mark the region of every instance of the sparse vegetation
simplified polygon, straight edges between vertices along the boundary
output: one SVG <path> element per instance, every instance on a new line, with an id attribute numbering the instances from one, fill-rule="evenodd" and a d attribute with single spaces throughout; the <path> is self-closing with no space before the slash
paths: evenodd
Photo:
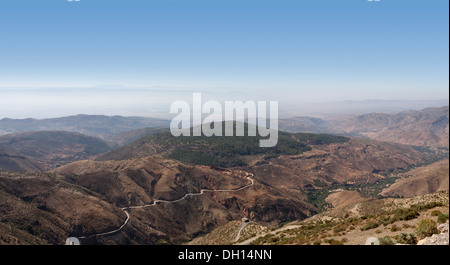
<path id="1" fill-rule="evenodd" d="M 431 216 L 438 216 L 442 214 L 442 212 L 438 210 L 435 210 L 431 212 Z"/>
<path id="2" fill-rule="evenodd" d="M 430 219 L 423 219 L 425 220 L 421 220 L 415 229 L 415 231 L 419 239 L 424 239 L 423 238 L 431 236 L 434 234 L 438 234 L 440 232 L 438 231 L 436 222 Z"/>
<path id="3" fill-rule="evenodd" d="M 384 236 L 386 237 L 379 238 L 379 241 L 380 245 L 395 245 L 395 244 L 392 239 L 392 238 L 388 236 Z"/>
<path id="4" fill-rule="evenodd" d="M 417 243 L 417 237 L 412 233 L 409 234 L 403 233 L 400 234 L 394 237 L 397 242 L 401 244 L 416 245 Z"/>
<path id="5" fill-rule="evenodd" d="M 372 229 L 377 228 L 380 224 L 376 222 L 372 222 L 366 225 L 359 229 L 362 231 L 364 231 Z"/>
<path id="6" fill-rule="evenodd" d="M 277 233 L 273 233 L 272 237 L 276 237 L 279 239 L 269 239 L 260 238 L 257 244 L 330 244 L 337 245 L 341 244 L 354 243 L 352 237 L 361 233 L 368 237 L 372 233 L 380 236 L 380 245 L 409 244 L 416 245 L 423 232 L 428 230 L 422 225 L 414 226 L 418 221 L 414 220 L 434 212 L 434 214 L 441 212 L 443 208 L 432 209 L 438 207 L 447 207 L 448 192 L 442 192 L 432 196 L 426 196 L 417 200 L 405 199 L 395 199 L 402 201 L 409 201 L 415 204 L 406 204 L 405 207 L 398 207 L 391 210 L 379 210 L 383 208 L 383 204 L 376 201 L 368 201 L 359 205 L 365 210 L 370 209 L 376 205 L 378 209 L 372 214 L 366 214 L 360 218 L 328 219 L 305 223 L 299 228 L 289 230 Z M 369 207 L 365 207 L 365 203 L 373 205 Z M 393 237 L 392 233 L 399 233 Z M 444 214 L 441 218 L 445 219 Z M 446 201 L 444 203 L 438 200 Z M 427 212 L 427 214 L 422 213 Z"/>
<path id="7" fill-rule="evenodd" d="M 392 224 L 392 227 L 390 229 L 391 232 L 396 232 L 400 230 L 401 230 L 401 228 L 394 224 L 393 226 Z"/>
<path id="8" fill-rule="evenodd" d="M 331 245 L 344 245 L 344 243 L 338 240 L 332 239 L 328 240 L 327 243 L 329 243 Z"/>
<path id="9" fill-rule="evenodd" d="M 440 214 L 437 219 L 437 222 L 440 224 L 445 223 L 448 219 L 449 221 L 449 214 Z"/>

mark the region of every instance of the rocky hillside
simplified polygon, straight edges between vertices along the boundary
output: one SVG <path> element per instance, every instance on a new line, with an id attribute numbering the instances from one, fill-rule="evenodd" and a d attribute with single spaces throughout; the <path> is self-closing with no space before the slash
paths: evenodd
<path id="1" fill-rule="evenodd" d="M 374 199 L 349 205 L 338 210 L 334 209 L 317 215 L 302 221 L 288 223 L 280 228 L 274 227 L 268 227 L 263 224 L 254 221 L 244 226 L 245 222 L 235 222 L 216 229 L 210 234 L 194 240 L 189 244 L 216 244 L 220 241 L 222 244 L 259 245 L 362 245 L 367 244 L 369 238 L 376 238 L 381 245 L 408 244 L 412 245 L 421 244 L 437 244 L 439 237 L 440 243 L 448 237 L 448 230 L 442 234 L 438 227 L 445 231 L 445 226 L 438 225 L 448 223 L 449 209 L 449 192 L 445 191 L 406 199 L 384 199 L 380 200 Z M 236 234 L 241 235 L 236 240 Z M 226 236 L 230 233 L 234 236 Z"/>
<path id="2" fill-rule="evenodd" d="M 333 185 L 329 188 L 324 187 L 314 190 L 312 194 L 316 195 L 313 202 L 321 202 L 327 207 L 321 208 L 325 211 L 301 221 L 296 221 L 286 224 L 280 228 L 269 226 L 256 220 L 232 222 L 188 243 L 190 244 L 324 244 L 345 244 L 356 245 L 365 244 L 368 238 L 377 238 L 383 244 L 428 244 L 440 244 L 448 242 L 448 231 L 441 232 L 444 222 L 448 220 L 449 206 L 448 187 L 440 192 L 436 189 L 442 185 L 434 185 L 441 180 L 448 179 L 448 169 L 441 169 L 448 165 L 448 159 L 427 165 L 420 166 L 404 172 L 394 172 L 387 174 L 384 180 L 361 185 L 358 189 L 358 185 Z M 387 196 L 391 195 L 398 198 L 375 199 L 378 195 Z M 403 195 L 387 193 L 385 191 L 403 191 Z M 324 184 L 316 181 L 316 184 Z"/>
<path id="3" fill-rule="evenodd" d="M 87 161 L 80 161 L 56 169 L 51 173 L 0 173 L 0 194 L 2 198 L 0 205 L 1 231 L 0 243 L 13 244 L 62 244 L 67 236 L 81 237 L 83 244 L 141 244 L 178 243 L 189 240 L 199 234 L 210 232 L 213 228 L 247 216 L 265 223 L 277 224 L 286 220 L 303 219 L 313 214 L 314 208 L 306 203 L 304 195 L 297 193 L 286 194 L 269 186 L 248 180 L 248 174 L 239 170 L 227 170 L 202 166 L 193 166 L 157 157 L 149 157 L 131 160 L 99 162 Z M 103 236 L 93 236 L 118 229 L 125 222 L 122 230 Z M 202 188 L 208 190 L 201 195 Z M 164 201 L 153 205 L 158 200 Z"/>
<path id="4" fill-rule="evenodd" d="M 370 185 L 387 180 L 386 176 L 391 172 L 403 170 L 422 163 L 430 157 L 430 153 L 425 153 L 408 146 L 370 140 L 352 139 L 348 142 L 325 145 L 314 145 L 312 150 L 296 156 L 281 156 L 274 158 L 260 160 L 249 166 L 243 167 L 244 170 L 254 173 L 259 180 L 272 186 L 292 190 L 321 191 L 330 188 L 337 188 L 341 185 L 359 187 L 368 189 Z"/>

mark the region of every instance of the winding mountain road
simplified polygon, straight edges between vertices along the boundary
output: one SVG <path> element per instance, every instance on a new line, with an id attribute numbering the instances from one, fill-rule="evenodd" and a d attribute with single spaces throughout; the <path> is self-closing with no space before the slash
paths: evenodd
<path id="1" fill-rule="evenodd" d="M 130 206 L 121 208 L 125 213 L 127 217 L 123 224 L 118 228 L 114 230 L 107 232 L 95 234 L 84 236 L 78 238 L 83 239 L 94 237 L 110 235 L 120 231 L 126 226 L 130 218 L 130 216 L 127 210 L 132 209 L 138 209 L 155 206 L 159 203 L 164 203 L 171 204 L 179 202 L 185 199 L 190 196 L 198 196 L 202 195 L 206 192 L 237 192 L 248 188 L 254 185 L 254 178 L 253 180 L 254 175 L 252 173 L 244 172 L 247 175 L 244 177 L 252 183 L 237 189 L 233 189 L 227 190 L 228 189 L 219 190 L 201 189 L 199 193 L 189 193 L 185 195 L 181 198 L 176 200 L 168 201 L 170 200 L 155 200 L 153 203 L 139 206 Z"/>
<path id="2" fill-rule="evenodd" d="M 238 242 L 240 238 L 241 232 L 242 234 L 243 228 L 244 230 L 246 226 L 250 224 L 250 222 L 243 222 L 240 227 L 238 231 L 237 235 L 235 239 L 235 242 Z"/>
<path id="3" fill-rule="evenodd" d="M 232 190 L 228 190 L 224 189 L 225 190 L 218 190 L 202 189 L 201 188 L 200 193 L 189 193 L 183 196 L 182 198 L 175 200 L 170 201 L 166 200 L 156 200 L 151 204 L 144 205 L 140 206 L 131 206 L 122 208 L 122 210 L 132 209 L 136 209 L 155 206 L 158 203 L 165 203 L 170 204 L 179 202 L 185 199 L 190 196 L 197 196 L 202 195 L 206 192 L 237 192 L 248 188 L 254 185 L 254 180 L 248 175 L 253 175 L 252 173 L 244 172 L 247 173 L 246 179 L 251 181 L 251 183 L 250 184 L 240 188 Z"/>
<path id="4" fill-rule="evenodd" d="M 84 239 L 92 237 L 101 236 L 109 235 L 117 232 L 121 230 L 125 227 L 128 222 L 130 218 L 130 216 L 128 212 L 126 211 L 124 211 L 127 217 L 124 223 L 117 229 L 107 232 L 103 233 L 95 234 L 92 235 L 79 237 L 80 239 Z"/>

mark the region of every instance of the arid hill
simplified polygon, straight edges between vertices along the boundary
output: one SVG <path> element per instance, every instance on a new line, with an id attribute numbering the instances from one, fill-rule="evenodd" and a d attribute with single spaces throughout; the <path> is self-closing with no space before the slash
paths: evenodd
<path id="1" fill-rule="evenodd" d="M 282 156 L 257 162 L 254 165 L 242 168 L 257 175 L 258 179 L 272 186 L 293 189 L 319 189 L 338 184 L 346 184 L 350 185 L 363 184 L 371 184 L 385 177 L 380 173 L 393 172 L 399 170 L 405 169 L 413 165 L 417 165 L 428 158 L 428 154 L 419 151 L 411 147 L 404 145 L 353 138 L 349 142 L 325 145 L 313 145 L 313 150 L 296 156 Z"/>
<path id="2" fill-rule="evenodd" d="M 389 197 L 412 197 L 418 195 L 423 195 L 440 191 L 449 190 L 449 161 L 447 158 L 446 160 L 440 161 L 427 166 L 418 168 L 399 175 L 401 179 L 381 192 L 381 195 Z"/>
<path id="3" fill-rule="evenodd" d="M 244 177 L 248 174 L 239 170 L 227 170 L 211 167 L 186 165 L 176 161 L 159 157 L 145 157 L 145 158 L 117 161 L 96 162 L 92 161 L 81 161 L 53 170 L 56 172 L 70 176 L 70 180 L 79 185 L 99 193 L 109 202 L 120 207 L 147 205 L 153 203 L 155 199 L 171 201 L 178 199 L 189 193 L 200 193 L 200 189 L 219 190 L 234 190 L 251 184 L 249 180 Z M 238 220 L 244 217 L 254 218 L 261 221 L 274 224 L 295 218 L 302 219 L 311 215 L 316 209 L 304 202 L 305 196 L 301 194 L 284 194 L 279 190 L 255 181 L 254 185 L 250 187 L 237 192 L 208 192 L 201 196 L 193 196 L 177 203 L 141 209 L 132 209 L 130 213 L 151 227 L 166 234 L 166 239 L 178 241 L 185 240 L 199 233 L 203 233 L 219 224 L 223 224 L 231 220 Z M 150 222 L 155 219 L 155 223 Z"/>
<path id="4" fill-rule="evenodd" d="M 19 245 L 64 244 L 66 238 L 79 231 L 87 233 L 112 229 L 120 226 L 126 216 L 124 212 L 116 207 L 97 197 L 94 193 L 65 181 L 63 177 L 54 174 L 34 173 L 21 174 L 0 172 L 0 245 L 4 244 Z"/>
<path id="5" fill-rule="evenodd" d="M 246 173 L 239 170 L 227 170 L 202 166 L 193 166 L 158 157 L 148 157 L 131 160 L 97 162 L 91 161 L 80 161 L 56 169 L 51 173 L 0 173 L 0 193 L 3 199 L 0 205 L 2 237 L 3 243 L 34 244 L 63 244 L 63 239 L 69 236 L 81 237 L 83 244 L 154 244 L 164 242 L 174 243 L 187 241 L 199 234 L 210 232 L 215 227 L 246 217 L 275 225 L 286 220 L 303 219 L 313 214 L 315 208 L 304 202 L 305 197 L 300 194 L 286 194 L 269 186 L 255 182 L 253 186 Z M 124 207 L 131 217 L 122 230 L 107 236 L 92 236 L 117 229 L 128 219 Z M 159 203 L 152 205 L 158 199 L 173 203 Z M 201 195 L 201 189 L 209 190 Z M 198 194 L 185 197 L 186 194 Z M 143 206 L 139 208 L 126 208 Z"/>
<path id="6" fill-rule="evenodd" d="M 332 193 L 325 199 L 327 203 L 330 203 L 334 209 L 341 209 L 349 205 L 353 205 L 359 202 L 365 201 L 369 198 L 365 198 L 360 195 L 357 191 L 337 191 L 339 192 L 334 192 Z"/>
<path id="7" fill-rule="evenodd" d="M 194 239 L 186 244 L 193 245 L 233 245 L 350 245 L 364 245 L 369 238 L 377 238 L 380 245 L 408 244 L 413 245 L 417 244 L 425 236 L 416 233 L 417 227 L 421 221 L 428 220 L 432 223 L 438 224 L 448 222 L 449 204 L 448 190 L 440 192 L 403 199 L 396 198 L 359 200 L 346 206 L 340 206 L 301 221 L 294 221 L 277 228 L 269 227 L 262 223 L 254 221 L 247 222 L 241 221 L 233 221 L 215 229 L 206 235 Z M 343 196 L 356 198 L 358 195 L 353 192 Z"/>
<path id="8" fill-rule="evenodd" d="M 260 224 L 247 225 L 241 232 L 242 236 L 236 244 L 243 244 L 270 245 L 275 244 L 312 245 L 364 245 L 369 238 L 377 238 L 380 245 L 389 245 L 402 244 L 415 245 L 426 236 L 417 232 L 422 220 L 434 224 L 445 223 L 448 218 L 449 209 L 448 205 L 449 201 L 448 191 L 441 192 L 418 196 L 406 199 L 392 198 L 378 200 L 374 199 L 350 205 L 346 208 L 337 210 L 333 209 L 299 222 L 292 222 L 282 227 L 272 231 Z M 252 234 L 245 230 L 253 230 Z M 234 244 L 233 240 L 227 244 Z"/>

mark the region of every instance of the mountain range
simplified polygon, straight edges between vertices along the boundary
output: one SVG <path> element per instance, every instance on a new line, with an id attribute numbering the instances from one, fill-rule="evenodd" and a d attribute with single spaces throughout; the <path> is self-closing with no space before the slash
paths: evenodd
<path id="1" fill-rule="evenodd" d="M 353 116 L 337 117 L 332 117 L 325 119 L 306 117 L 295 117 L 291 119 L 286 119 L 280 120 L 280 129 L 284 131 L 292 132 L 328 133 L 364 137 L 377 140 L 393 142 L 404 144 L 422 146 L 449 146 L 449 106 L 444 107 L 428 108 L 417 111 L 406 111 L 393 114 L 381 113 L 377 113 Z"/>
<path id="2" fill-rule="evenodd" d="M 59 118 L 41 119 L 34 119 L 30 118 L 26 119 L 16 119 L 4 118 L 0 120 L 0 135 L 22 132 L 35 131 L 60 131 L 75 132 L 98 137 L 103 139 L 107 139 L 117 134 L 143 128 L 152 127 L 169 127 L 170 121 L 153 118 L 143 117 L 104 116 L 106 115 L 83 115 L 78 115 Z"/>
<path id="3" fill-rule="evenodd" d="M 82 244 L 176 244 L 185 243 L 223 227 L 238 223 L 243 218 L 264 227 L 275 228 L 287 222 L 309 219 L 320 213 L 357 203 L 389 197 L 413 196 L 448 190 L 448 148 L 442 141 L 448 134 L 448 107 L 390 114 L 372 114 L 348 117 L 338 121 L 304 117 L 280 121 L 279 144 L 273 148 L 258 148 L 258 137 L 173 137 L 166 127 L 147 127 L 143 119 L 100 116 L 93 117 L 75 116 L 66 119 L 82 119 L 89 123 L 79 129 L 91 135 L 61 129 L 76 130 L 60 119 L 58 125 L 49 130 L 14 132 L 34 127 L 24 121 L 0 120 L 1 130 L 11 132 L 0 137 L 0 244 L 62 244 L 67 237 L 78 237 Z M 325 133 L 333 123 L 334 135 Z M 31 124 L 43 122 L 38 120 L 30 120 Z M 158 124 L 150 118 L 151 126 Z M 321 133 L 304 132 L 309 130 Z"/>
<path id="4" fill-rule="evenodd" d="M 286 132 L 299 133 L 320 133 L 362 137 L 378 140 L 418 146 L 449 146 L 449 106 L 404 111 L 396 113 L 373 113 L 361 115 L 329 116 L 325 118 L 309 117 L 305 116 L 279 120 L 279 129 Z M 5 118 L 0 120 L 0 135 L 30 131 L 61 131 L 76 132 L 101 138 L 117 145 L 125 145 L 154 132 L 160 132 L 161 128 L 169 128 L 170 120 L 142 117 L 130 117 L 95 115 L 77 115 L 67 117 L 47 119 L 13 119 Z"/>

